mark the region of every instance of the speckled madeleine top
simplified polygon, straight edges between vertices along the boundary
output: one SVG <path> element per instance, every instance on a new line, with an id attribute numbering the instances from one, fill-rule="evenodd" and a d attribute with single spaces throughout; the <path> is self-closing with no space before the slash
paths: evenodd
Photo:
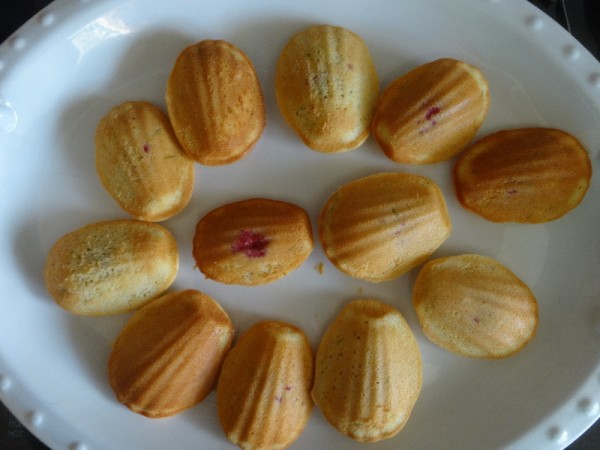
<path id="1" fill-rule="evenodd" d="M 139 101 L 128 101 L 113 107 L 100 121 L 95 132 L 95 155 L 96 169 L 102 184 L 123 210 L 140 220 L 153 221 L 165 220 L 179 213 L 190 201 L 194 185 L 194 161 L 184 152 L 176 138 L 168 118 L 161 109 L 151 103 Z"/>
<path id="2" fill-rule="evenodd" d="M 468 254 L 439 258 L 428 262 L 419 273 L 413 289 L 413 303 L 420 323 L 426 336 L 433 342 L 443 348 L 464 356 L 482 358 L 500 358 L 509 356 L 521 350 L 534 337 L 538 323 L 538 307 L 536 299 L 530 288 L 507 268 L 493 259 L 483 255 Z"/>
<path id="3" fill-rule="evenodd" d="M 379 93 L 379 80 L 367 46 L 359 36 L 347 29 L 328 25 L 318 25 L 306 29 L 293 36 L 283 50 L 277 62 L 275 78 L 275 90 L 278 107 L 285 120 L 295 131 L 307 146 L 320 152 L 333 153 L 351 150 L 361 145 L 368 137 L 375 104 Z"/>
<path id="4" fill-rule="evenodd" d="M 312 396 L 328 421 L 340 432 L 358 441 L 374 442 L 394 436 L 405 426 L 420 393 L 422 382 L 422 365 L 420 351 L 408 324 L 397 309 L 380 301 L 368 299 L 353 301 L 346 305 L 326 330 L 316 354 L 315 379 Z"/>
<path id="5" fill-rule="evenodd" d="M 175 238 L 167 229 L 158 224 L 135 220 L 114 220 L 92 223 L 70 232 L 58 239 L 49 251 L 44 269 L 44 278 L 47 289 L 58 305 L 77 315 L 99 316 L 117 314 L 135 310 L 161 294 L 169 287 L 176 277 L 179 266 L 179 254 Z"/>

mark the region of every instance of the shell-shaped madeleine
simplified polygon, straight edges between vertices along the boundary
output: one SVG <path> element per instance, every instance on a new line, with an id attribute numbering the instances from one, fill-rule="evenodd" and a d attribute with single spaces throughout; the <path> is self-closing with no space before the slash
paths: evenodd
<path id="1" fill-rule="evenodd" d="M 317 25 L 304 30 L 293 36 L 283 50 L 277 63 L 275 79 L 275 90 L 278 107 L 287 123 L 293 128 L 307 146 L 314 150 L 326 153 L 335 153 L 351 150 L 361 145 L 368 136 L 374 109 L 379 92 L 379 80 L 367 46 L 359 36 L 344 28 L 327 25 Z"/>
<path id="2" fill-rule="evenodd" d="M 413 292 L 413 303 L 424 333 L 432 342 L 445 349 L 464 356 L 482 358 L 500 358 L 512 355 L 522 349 L 533 337 L 536 331 L 538 322 L 538 308 L 536 299 L 528 286 L 508 269 L 493 259 L 482 255 L 467 254 L 436 259 L 429 262 L 423 267 L 416 280 Z"/>
<path id="3" fill-rule="evenodd" d="M 175 63 L 167 83 L 166 100 L 169 116 L 177 137 L 186 152 L 199 163 L 205 165 L 220 165 L 232 163 L 246 155 L 254 146 L 259 139 L 265 126 L 266 114 L 263 96 L 257 75 L 253 64 L 244 52 L 229 42 L 218 40 L 204 40 L 188 47 L 180 53 Z"/>
<path id="4" fill-rule="evenodd" d="M 451 231 L 451 224 L 443 194 L 434 181 L 422 176 L 404 173 L 380 173 L 353 181 L 343 186 L 330 197 L 322 210 L 319 221 L 319 234 L 325 253 L 335 266 L 348 275 L 373 282 L 385 281 L 397 277 L 426 260 L 447 238 Z"/>
<path id="5" fill-rule="evenodd" d="M 475 136 L 486 117 L 490 101 L 488 83 L 478 68 L 464 62 L 448 58 L 444 58 L 421 65 L 392 82 L 383 92 L 378 102 L 373 121 L 373 134 L 385 154 L 391 159 L 399 163 L 418 164 L 434 163 L 448 159 L 464 149 Z"/>
<path id="6" fill-rule="evenodd" d="M 206 277 L 225 284 L 256 285 L 272 282 L 286 275 L 300 266 L 310 254 L 314 247 L 310 220 L 304 209 L 292 203 L 262 198 L 254 198 L 227 204 L 213 210 L 206 214 L 197 224 L 193 242 L 193 255 L 200 270 Z"/>
<path id="7" fill-rule="evenodd" d="M 216 383 L 223 360 L 233 341 L 234 328 L 227 314 L 217 302 L 208 295 L 192 290 L 186 290 L 171 293 L 157 299 L 137 311 L 130 319 L 120 333 L 113 347 L 109 361 L 109 375 L 110 383 L 119 401 L 135 412 L 153 418 L 174 415 L 199 403 L 208 395 Z"/>
<path id="8" fill-rule="evenodd" d="M 575 137 L 561 130 L 545 128 L 523 128 L 497 132 L 480 139 L 461 155 L 454 166 L 454 182 L 459 202 L 467 209 L 493 222 L 542 223 L 560 218 L 576 207 L 583 199 L 589 187 L 592 169 L 588 152 Z"/>
<path id="9" fill-rule="evenodd" d="M 316 354 L 314 387 L 312 391 L 313 398 L 329 422 L 342 433 L 358 441 L 373 442 L 392 437 L 402 429 L 408 420 L 420 392 L 422 381 L 422 365 L 420 352 L 413 334 L 400 312 L 391 306 L 376 300 L 357 300 L 348 304 L 333 321 L 324 334 Z"/>
<path id="10" fill-rule="evenodd" d="M 66 234 L 55 243 L 49 252 L 44 269 L 44 278 L 47 289 L 58 305 L 75 314 L 95 316 L 116 314 L 134 310 L 162 294 L 171 284 L 177 275 L 179 264 L 179 255 L 176 240 L 166 228 L 158 224 L 134 220 L 114 220 L 93 223 Z"/>
<path id="11" fill-rule="evenodd" d="M 314 359 L 308 340 L 300 329 L 287 323 L 272 321 L 262 321 L 254 325 L 243 334 L 225 359 L 218 382 L 217 393 L 218 414 L 223 430 L 230 441 L 244 449 L 283 449 L 292 444 L 301 434 L 307 422 L 313 407 L 313 402 L 310 395 L 314 376 Z"/>
<path id="12" fill-rule="evenodd" d="M 161 221 L 173 216 L 183 210 L 190 200 L 194 185 L 194 162 L 186 155 L 176 138 L 168 118 L 157 106 L 146 102 L 126 102 L 112 108 L 98 124 L 95 136 L 96 158 L 96 167 L 101 183 L 121 208 L 140 220 L 152 221 Z"/>

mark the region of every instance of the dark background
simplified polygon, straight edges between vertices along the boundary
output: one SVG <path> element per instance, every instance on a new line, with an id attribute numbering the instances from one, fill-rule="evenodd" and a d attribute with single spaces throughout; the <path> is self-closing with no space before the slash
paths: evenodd
<path id="1" fill-rule="evenodd" d="M 566 29 L 592 53 L 600 60 L 600 0 L 528 0 L 552 17 Z M 50 2 L 49 0 L 0 0 L 0 43 L 9 37 L 16 29 Z M 10 413 L 0 402 L 0 450 L 47 450 L 47 447 L 30 434 Z M 572 450 L 600 450 L 600 421 L 567 449 Z"/>

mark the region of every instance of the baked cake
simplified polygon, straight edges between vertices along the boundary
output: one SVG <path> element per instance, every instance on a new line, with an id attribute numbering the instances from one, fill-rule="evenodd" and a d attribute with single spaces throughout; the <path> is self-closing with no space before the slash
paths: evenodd
<path id="1" fill-rule="evenodd" d="M 458 200 L 467 209 L 493 222 L 543 223 L 560 218 L 580 204 L 589 187 L 592 169 L 588 152 L 575 137 L 561 130 L 545 128 L 521 128 L 523 129 L 503 130 L 489 135 L 479 140 L 460 156 L 454 167 L 454 181 Z"/>
<path id="2" fill-rule="evenodd" d="M 222 363 L 233 342 L 234 328 L 227 314 L 212 297 L 194 290 L 185 290 L 166 294 L 138 310 L 128 321 L 115 342 L 109 360 L 109 380 L 118 400 L 134 412 L 153 418 L 171 416 L 199 403 L 210 393 L 216 383 Z"/>
<path id="3" fill-rule="evenodd" d="M 102 118 L 97 127 L 95 137 L 96 159 L 96 167 L 101 183 L 121 208 L 137 219 L 148 221 L 162 221 L 175 215 L 185 208 L 191 197 L 194 186 L 194 161 L 185 154 L 178 142 L 168 119 L 161 109 L 151 103 L 139 101 L 129 101 L 114 107 Z"/>
<path id="4" fill-rule="evenodd" d="M 283 449 L 292 444 L 301 434 L 312 411 L 313 404 L 310 394 L 313 382 L 314 372 L 313 354 L 308 339 L 300 329 L 287 323 L 272 321 L 263 321 L 254 325 L 241 336 L 235 346 L 227 355 L 220 374 L 217 390 L 217 400 L 219 419 L 225 433 L 229 440 L 243 449 Z"/>
<path id="5" fill-rule="evenodd" d="M 169 116 L 178 139 L 188 155 L 201 164 L 206 165 L 219 165 L 228 164 L 238 160 L 247 154 L 260 138 L 266 123 L 266 114 L 263 96 L 254 66 L 246 54 L 231 43 L 221 40 L 204 40 L 188 47 L 181 52 L 175 63 L 167 83 L 166 100 Z"/>
<path id="6" fill-rule="evenodd" d="M 94 223 L 70 232 L 59 239 L 50 250 L 45 263 L 44 276 L 46 287 L 58 305 L 75 314 L 96 316 L 116 314 L 134 310 L 162 294 L 175 279 L 179 265 L 179 255 L 176 240 L 168 230 L 159 224 L 133 220 L 114 220 Z"/>
<path id="7" fill-rule="evenodd" d="M 389 158 L 396 162 L 410 164 L 427 164 L 446 160 L 463 150 L 476 135 L 486 117 L 490 102 L 488 83 L 480 70 L 473 66 L 464 62 L 448 58 L 443 58 L 424 64 L 397 78 L 384 90 L 378 102 L 373 120 L 373 134 L 380 147 Z"/>
<path id="8" fill-rule="evenodd" d="M 536 298 L 527 285 L 502 264 L 486 256 L 470 254 L 439 258 L 431 261 L 423 267 L 416 280 L 413 292 L 413 301 L 417 316 L 425 334 L 433 343 L 445 349 L 464 356 L 482 358 L 501 358 L 512 355 L 522 349 L 535 335 L 538 322 L 538 308 Z"/>
<path id="9" fill-rule="evenodd" d="M 451 231 L 451 224 L 443 194 L 435 182 L 423 176 L 405 173 L 379 173 L 350 182 L 338 189 L 329 199 L 322 210 L 319 221 L 319 236 L 326 255 L 339 270 L 353 277 L 373 282 L 383 281 L 395 278 L 425 261 L 447 238 Z"/>
<path id="10" fill-rule="evenodd" d="M 286 275 L 300 266 L 310 254 L 314 246 L 310 220 L 306 212 L 298 206 L 287 202 L 261 198 L 253 198 L 227 204 L 210 211 L 197 224 L 193 244 L 193 255 L 200 270 L 206 277 L 225 284 L 256 285 L 272 282 Z"/>
<path id="11" fill-rule="evenodd" d="M 275 90 L 277 103 L 280 111 L 286 121 L 308 147 L 321 152 L 332 153 L 347 151 L 360 146 L 368 137 L 375 104 L 379 93 L 379 80 L 368 49 L 364 41 L 354 33 L 344 28 L 327 25 L 319 25 L 310 27 L 294 35 L 284 48 L 277 62 L 275 78 Z"/>
<path id="12" fill-rule="evenodd" d="M 405 426 L 420 392 L 422 381 L 422 365 L 420 352 L 413 334 L 405 320 L 398 310 L 377 300 L 357 300 L 346 305 L 327 329 L 319 345 L 316 356 L 314 388 L 311 395 L 328 421 L 342 433 L 358 441 L 373 442 L 392 437 Z"/>

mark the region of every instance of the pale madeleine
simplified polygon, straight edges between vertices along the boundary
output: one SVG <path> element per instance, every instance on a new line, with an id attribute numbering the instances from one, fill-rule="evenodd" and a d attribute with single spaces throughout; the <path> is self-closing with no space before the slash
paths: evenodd
<path id="1" fill-rule="evenodd" d="M 428 262 L 419 273 L 413 289 L 413 302 L 419 321 L 423 328 L 424 333 L 432 342 L 445 349 L 464 356 L 482 358 L 501 358 L 509 356 L 521 350 L 535 335 L 538 323 L 538 307 L 536 299 L 530 288 L 506 267 L 490 257 L 473 254 L 466 254 L 439 258 Z"/>
<path id="2" fill-rule="evenodd" d="M 422 368 L 421 355 L 415 338 L 406 321 L 397 309 L 380 301 L 369 299 L 354 301 L 346 305 L 327 329 L 319 345 L 316 357 L 314 386 L 312 392 L 313 399 L 322 411 L 326 419 L 340 432 L 358 441 L 374 442 L 393 437 L 406 425 L 420 393 L 422 382 Z"/>
<path id="3" fill-rule="evenodd" d="M 167 117 L 160 108 L 148 102 L 136 101 L 128 101 L 113 107 L 100 121 L 95 132 L 96 167 L 101 183 L 121 208 L 137 219 L 149 221 L 161 221 L 176 215 L 185 208 L 191 198 L 194 186 L 194 161 L 188 157 L 179 144 Z"/>
<path id="4" fill-rule="evenodd" d="M 335 153 L 351 150 L 361 145 L 368 137 L 375 104 L 379 93 L 379 80 L 368 49 L 362 38 L 346 28 L 325 25 L 319 25 L 310 27 L 295 34 L 286 45 L 277 62 L 275 78 L 275 90 L 277 103 L 280 111 L 286 121 L 309 148 L 325 153 Z"/>
<path id="5" fill-rule="evenodd" d="M 44 269 L 44 278 L 47 289 L 58 305 L 75 314 L 82 315 L 109 315 L 135 310 L 163 293 L 175 279 L 179 265 L 179 255 L 176 240 L 168 230 L 159 224 L 134 220 L 114 220 L 93 223 L 70 232 L 62 237 L 52 246 L 47 257 Z"/>

